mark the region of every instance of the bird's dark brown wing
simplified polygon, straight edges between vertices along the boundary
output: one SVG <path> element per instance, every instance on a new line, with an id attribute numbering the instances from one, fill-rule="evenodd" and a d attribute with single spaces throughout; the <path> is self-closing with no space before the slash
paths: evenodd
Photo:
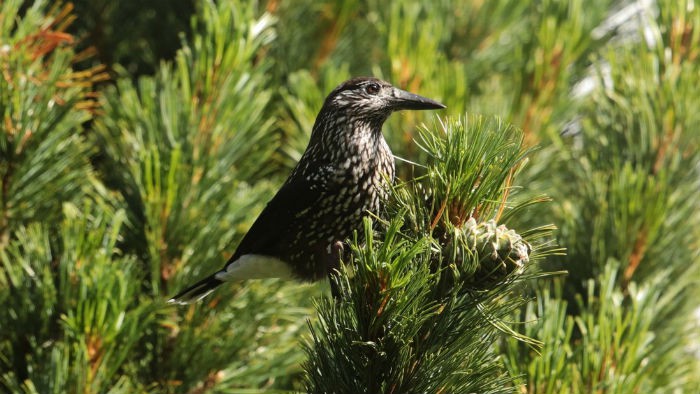
<path id="1" fill-rule="evenodd" d="M 187 304 L 203 298 L 225 281 L 217 276 L 226 270 L 230 264 L 244 255 L 249 254 L 265 255 L 279 258 L 293 232 L 294 227 L 300 227 L 298 214 L 309 207 L 313 207 L 322 197 L 325 184 L 302 179 L 290 179 L 278 192 L 263 210 L 241 242 L 235 253 L 228 261 L 222 270 L 203 279 L 182 291 L 169 300 L 170 303 Z"/>
<path id="2" fill-rule="evenodd" d="M 298 225 L 300 216 L 308 209 L 314 209 L 318 202 L 322 200 L 323 196 L 333 192 L 334 185 L 326 181 L 328 177 L 324 175 L 317 178 L 325 181 L 315 181 L 299 177 L 288 181 L 268 203 L 244 237 L 233 255 L 228 261 L 226 265 L 236 260 L 241 256 L 248 254 L 259 254 L 280 257 L 277 252 L 280 248 L 284 249 L 287 243 Z M 324 172 L 333 171 L 327 167 L 319 170 Z"/>

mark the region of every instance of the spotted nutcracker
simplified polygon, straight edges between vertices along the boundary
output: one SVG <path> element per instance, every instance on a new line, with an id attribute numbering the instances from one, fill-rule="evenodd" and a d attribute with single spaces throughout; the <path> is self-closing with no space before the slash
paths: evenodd
<path id="1" fill-rule="evenodd" d="M 345 81 L 330 93 L 316 119 L 307 149 L 287 180 L 258 217 L 232 256 L 221 270 L 192 285 L 172 298 L 169 302 L 183 304 L 200 300 L 226 281 L 277 277 L 313 281 L 326 277 L 338 266 L 343 242 L 361 227 L 363 217 L 369 212 L 377 212 L 386 191 L 385 181 L 394 177 L 394 158 L 382 134 L 382 126 L 392 112 L 402 110 L 421 110 L 446 108 L 441 103 L 401 90 L 384 81 L 368 76 Z"/>

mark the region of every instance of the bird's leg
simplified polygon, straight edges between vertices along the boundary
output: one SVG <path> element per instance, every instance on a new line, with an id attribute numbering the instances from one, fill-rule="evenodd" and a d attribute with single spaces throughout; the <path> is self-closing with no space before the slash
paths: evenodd
<path id="1" fill-rule="evenodd" d="M 331 263 L 328 267 L 328 278 L 330 282 L 331 290 L 332 295 L 335 300 L 339 300 L 341 295 L 339 287 L 337 281 L 339 280 L 340 270 L 340 262 L 343 258 L 344 250 L 344 246 L 342 241 L 335 241 L 331 246 L 331 252 L 332 258 L 330 259 Z"/>

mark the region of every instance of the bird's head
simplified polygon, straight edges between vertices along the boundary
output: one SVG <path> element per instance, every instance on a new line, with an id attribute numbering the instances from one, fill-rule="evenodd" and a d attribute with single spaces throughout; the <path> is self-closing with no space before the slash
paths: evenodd
<path id="1" fill-rule="evenodd" d="M 370 120 L 375 119 L 383 122 L 392 112 L 402 110 L 418 110 L 439 109 L 446 108 L 443 104 L 428 98 L 424 97 L 396 88 L 389 83 L 372 77 L 359 77 L 343 82 L 330 93 L 324 104 L 324 109 L 333 112 L 343 112 L 351 117 Z"/>

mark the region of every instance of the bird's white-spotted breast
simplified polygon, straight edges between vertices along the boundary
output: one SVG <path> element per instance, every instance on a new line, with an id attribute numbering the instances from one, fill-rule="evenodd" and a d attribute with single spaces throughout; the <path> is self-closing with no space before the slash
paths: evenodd
<path id="1" fill-rule="evenodd" d="M 313 153 L 313 157 L 304 155 L 294 172 L 293 177 L 302 177 L 318 195 L 313 204 L 297 213 L 300 222 L 310 224 L 306 232 L 298 232 L 293 241 L 292 249 L 299 250 L 287 257 L 295 267 L 300 267 L 299 276 L 316 278 L 327 274 L 328 267 L 316 261 L 320 258 L 332 264 L 339 257 L 333 255 L 333 245 L 352 236 L 352 231 L 361 230 L 362 218 L 369 212 L 378 213 L 381 201 L 386 195 L 386 181 L 394 178 L 394 163 L 391 151 L 381 133 L 381 127 L 370 123 L 347 122 L 338 126 L 332 138 L 324 138 L 323 146 L 309 147 L 306 153 Z"/>

